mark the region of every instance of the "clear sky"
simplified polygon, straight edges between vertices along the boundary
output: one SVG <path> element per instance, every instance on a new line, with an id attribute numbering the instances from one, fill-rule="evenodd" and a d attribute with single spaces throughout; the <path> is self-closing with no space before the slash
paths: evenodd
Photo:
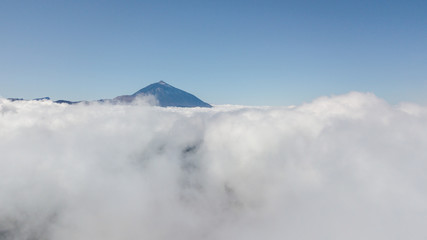
<path id="1" fill-rule="evenodd" d="M 410 101 L 427 104 L 427 1 L 392 1 L 317 1 L 270 1 L 266 0 L 188 1 L 15 1 L 3 0 L 0 4 L 0 96 L 31 98 L 49 96 L 54 99 L 91 100 L 132 93 L 149 84 L 162 80 L 174 86 L 194 94 L 203 100 L 215 104 L 276 105 L 300 104 L 320 96 L 346 93 L 350 91 L 372 92 L 392 103 Z"/>

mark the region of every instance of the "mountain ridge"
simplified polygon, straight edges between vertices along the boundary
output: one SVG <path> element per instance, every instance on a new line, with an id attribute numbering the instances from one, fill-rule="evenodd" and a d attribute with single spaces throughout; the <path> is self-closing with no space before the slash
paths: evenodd
<path id="1" fill-rule="evenodd" d="M 163 81 L 158 81 L 160 82 L 153 83 L 145 87 L 130 95 L 121 95 L 116 97 L 112 99 L 101 99 L 94 102 L 102 102 L 100 103 L 108 102 L 114 104 L 129 104 L 135 101 L 137 98 L 145 96 L 152 96 L 157 100 L 159 107 L 183 107 L 187 108 L 198 107 L 211 108 L 211 105 L 201 100 L 192 94 L 172 86 L 167 83 Z M 75 104 L 83 102 L 88 103 L 92 101 L 78 101 L 58 100 L 54 101 L 47 97 L 37 98 L 31 100 L 36 101 L 52 101 L 59 104 Z M 9 101 L 27 101 L 22 98 L 8 98 Z"/>

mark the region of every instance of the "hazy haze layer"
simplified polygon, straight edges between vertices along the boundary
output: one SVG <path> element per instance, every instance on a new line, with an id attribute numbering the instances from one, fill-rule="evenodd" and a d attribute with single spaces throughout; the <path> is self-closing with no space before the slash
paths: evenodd
<path id="1" fill-rule="evenodd" d="M 353 92 L 345 95 L 319 98 L 310 103 L 294 107 L 265 107 L 217 106 L 211 109 L 163 108 L 150 106 L 142 101 L 136 105 L 83 104 L 73 105 L 57 104 L 47 101 L 12 102 L 0 98 L 0 235 L 0 239 L 104 240 L 121 239 L 308 239 L 385 239 L 426 239 L 427 205 L 427 108 L 409 103 L 393 106 L 371 94 Z"/>

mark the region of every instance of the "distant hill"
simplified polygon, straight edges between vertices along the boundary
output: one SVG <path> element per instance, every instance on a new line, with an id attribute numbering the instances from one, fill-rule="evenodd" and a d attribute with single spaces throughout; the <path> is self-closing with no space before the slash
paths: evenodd
<path id="1" fill-rule="evenodd" d="M 130 102 L 134 101 L 136 97 L 143 96 L 148 96 L 150 95 L 155 97 L 159 103 L 159 106 L 166 107 L 172 106 L 175 107 L 205 107 L 209 108 L 213 106 L 201 100 L 195 96 L 189 93 L 174 87 L 170 85 L 163 81 L 161 81 L 147 86 L 148 87 L 143 88 L 131 95 L 127 95 L 119 96 L 113 99 L 113 101 L 126 102 Z"/>

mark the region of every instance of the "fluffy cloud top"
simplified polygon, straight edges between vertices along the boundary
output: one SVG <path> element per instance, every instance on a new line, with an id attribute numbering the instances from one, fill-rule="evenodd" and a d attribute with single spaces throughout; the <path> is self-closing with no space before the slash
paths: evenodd
<path id="1" fill-rule="evenodd" d="M 393 106 L 371 94 L 350 93 L 345 95 L 319 98 L 313 102 L 294 107 L 267 107 L 217 106 L 211 109 L 162 108 L 149 106 L 142 102 L 132 106 L 103 104 L 60 105 L 47 101 L 12 102 L 0 98 L 0 239 L 104 240 L 121 239 L 302 239 L 426 239 L 427 205 L 427 150 L 427 108 L 409 103 Z"/>

